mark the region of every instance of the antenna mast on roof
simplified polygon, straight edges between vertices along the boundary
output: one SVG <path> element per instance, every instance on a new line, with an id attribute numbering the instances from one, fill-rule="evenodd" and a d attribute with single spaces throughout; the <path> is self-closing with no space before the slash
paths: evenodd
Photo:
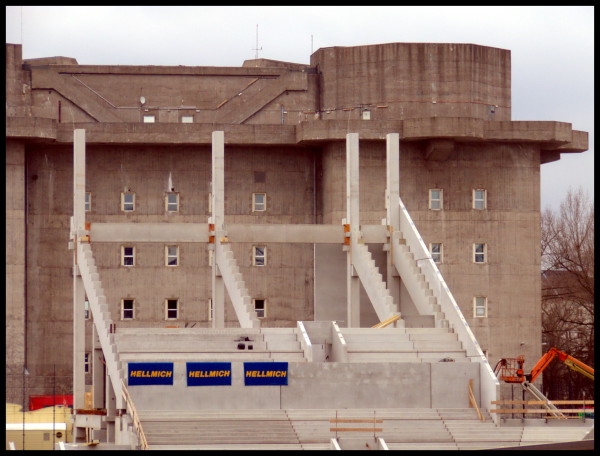
<path id="1" fill-rule="evenodd" d="M 262 45 L 259 49 L 258 44 L 258 23 L 256 26 L 256 48 L 252 49 L 256 51 L 255 58 L 256 59 L 258 59 L 258 51 L 261 50 L 262 50 Z"/>

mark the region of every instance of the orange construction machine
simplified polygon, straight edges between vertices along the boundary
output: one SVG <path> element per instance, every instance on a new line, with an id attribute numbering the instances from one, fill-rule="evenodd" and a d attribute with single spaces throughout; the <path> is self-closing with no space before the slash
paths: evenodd
<path id="1" fill-rule="evenodd" d="M 563 362 L 570 368 L 594 380 L 594 368 L 588 366 L 582 362 L 563 352 L 553 347 L 545 354 L 540 359 L 534 366 L 529 374 L 525 374 L 523 369 L 524 357 L 501 359 L 496 365 L 494 371 L 498 378 L 508 383 L 522 383 L 526 381 L 532 383 L 554 359 L 557 355 L 559 360 Z"/>

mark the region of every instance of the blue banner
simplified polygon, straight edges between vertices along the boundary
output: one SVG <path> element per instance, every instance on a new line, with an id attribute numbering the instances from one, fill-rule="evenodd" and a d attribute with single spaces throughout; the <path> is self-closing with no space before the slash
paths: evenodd
<path id="1" fill-rule="evenodd" d="M 169 363 L 128 363 L 128 385 L 173 385 L 173 362 Z"/>
<path id="2" fill-rule="evenodd" d="M 231 385 L 231 362 L 188 362 L 186 375 L 187 379 L 187 385 L 190 386 L 227 385 Z"/>
<path id="3" fill-rule="evenodd" d="M 244 362 L 244 377 L 245 385 L 288 385 L 288 362 Z"/>

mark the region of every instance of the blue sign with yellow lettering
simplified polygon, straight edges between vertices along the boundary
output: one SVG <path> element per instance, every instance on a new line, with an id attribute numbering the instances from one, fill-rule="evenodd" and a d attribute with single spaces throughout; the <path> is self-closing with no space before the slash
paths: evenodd
<path id="1" fill-rule="evenodd" d="M 128 385 L 173 385 L 173 362 L 169 363 L 128 363 Z"/>
<path id="2" fill-rule="evenodd" d="M 188 362 L 186 375 L 187 379 L 187 386 L 193 386 L 226 385 L 231 385 L 231 362 Z"/>
<path id="3" fill-rule="evenodd" d="M 245 385 L 288 385 L 288 362 L 244 362 L 244 377 Z"/>

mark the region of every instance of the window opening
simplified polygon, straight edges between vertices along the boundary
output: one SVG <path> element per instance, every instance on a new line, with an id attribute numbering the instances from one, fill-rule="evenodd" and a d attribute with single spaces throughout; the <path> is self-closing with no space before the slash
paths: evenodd
<path id="1" fill-rule="evenodd" d="M 124 192 L 123 191 L 121 200 L 122 204 L 122 211 L 128 212 L 136 210 L 135 209 L 135 193 L 131 192 Z"/>
<path id="2" fill-rule="evenodd" d="M 91 210 L 91 192 L 85 192 L 85 212 L 90 212 Z"/>
<path id="3" fill-rule="evenodd" d="M 474 299 L 474 317 L 480 318 L 483 317 L 487 317 L 487 297 L 477 296 Z"/>
<path id="4" fill-rule="evenodd" d="M 178 300 L 176 299 L 166 299 L 165 304 L 165 316 L 167 320 L 174 320 L 178 319 Z"/>
<path id="5" fill-rule="evenodd" d="M 166 265 L 169 266 L 178 266 L 179 262 L 179 247 L 177 246 L 165 246 L 166 261 Z"/>
<path id="6" fill-rule="evenodd" d="M 266 314 L 266 304 L 265 299 L 254 299 L 254 307 L 256 314 L 258 318 L 265 318 Z"/>
<path id="7" fill-rule="evenodd" d="M 475 209 L 482 210 L 486 209 L 487 204 L 486 197 L 486 193 L 487 193 L 485 189 L 474 189 L 473 192 L 473 208 Z"/>
<path id="8" fill-rule="evenodd" d="M 123 299 L 122 302 L 122 306 L 121 319 L 124 320 L 130 319 L 134 319 L 135 315 L 134 314 L 134 299 Z"/>
<path id="9" fill-rule="evenodd" d="M 429 189 L 429 210 L 442 210 L 443 206 L 443 189 Z"/>
<path id="10" fill-rule="evenodd" d="M 122 246 L 122 266 L 135 266 L 135 247 L 131 246 Z"/>
<path id="11" fill-rule="evenodd" d="M 486 261 L 486 255 L 487 251 L 486 244 L 484 243 L 475 243 L 473 246 L 473 256 L 474 254 L 473 261 L 476 263 L 485 263 Z"/>
<path id="12" fill-rule="evenodd" d="M 179 208 L 179 194 L 174 192 L 172 193 L 167 193 L 166 196 L 165 200 L 166 208 L 167 212 L 178 212 Z"/>
<path id="13" fill-rule="evenodd" d="M 253 246 L 253 266 L 265 266 L 266 264 L 266 247 L 264 246 Z"/>
<path id="14" fill-rule="evenodd" d="M 442 263 L 442 252 L 443 248 L 441 243 L 431 243 L 430 246 L 430 250 L 431 256 L 434 262 L 437 263 Z"/>
<path id="15" fill-rule="evenodd" d="M 266 193 L 253 193 L 253 211 L 256 212 L 261 211 L 265 211 L 266 209 Z"/>

